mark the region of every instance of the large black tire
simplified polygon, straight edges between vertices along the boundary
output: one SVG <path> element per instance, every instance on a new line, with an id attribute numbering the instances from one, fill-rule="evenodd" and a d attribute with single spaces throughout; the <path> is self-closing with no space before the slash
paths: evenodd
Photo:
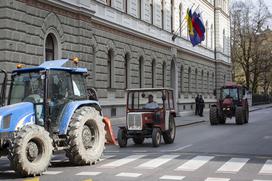
<path id="1" fill-rule="evenodd" d="M 143 144 L 145 138 L 143 137 L 134 137 L 133 140 L 135 144 Z"/>
<path id="2" fill-rule="evenodd" d="M 209 114 L 210 124 L 212 125 L 216 125 L 220 122 L 218 120 L 218 116 L 217 107 L 211 107 L 210 110 Z"/>
<path id="3" fill-rule="evenodd" d="M 118 134 L 117 138 L 119 146 L 122 148 L 127 146 L 127 137 L 126 133 L 127 135 L 126 130 L 125 128 L 121 128 L 118 130 Z"/>
<path id="4" fill-rule="evenodd" d="M 244 123 L 248 123 L 249 117 L 249 111 L 248 106 L 246 107 L 244 113 L 245 111 L 244 115 L 245 113 L 244 118 L 245 118 Z"/>
<path id="5" fill-rule="evenodd" d="M 153 147 L 157 147 L 160 146 L 161 140 L 161 132 L 159 128 L 153 128 L 152 135 L 152 143 Z"/>
<path id="6" fill-rule="evenodd" d="M 175 119 L 172 114 L 171 116 L 170 114 L 169 121 L 169 130 L 167 130 L 163 133 L 163 137 L 165 144 L 172 144 L 174 142 L 176 133 L 176 128 Z"/>
<path id="7" fill-rule="evenodd" d="M 82 107 L 75 111 L 75 112 L 71 119 L 69 127 L 68 136 L 68 141 L 70 148 L 66 150 L 66 154 L 70 161 L 71 162 L 76 165 L 80 165 L 95 164 L 100 158 L 103 152 L 105 145 L 105 134 L 104 125 L 102 119 L 102 117 L 97 110 L 93 107 Z"/>
<path id="8" fill-rule="evenodd" d="M 10 159 L 12 169 L 14 169 L 16 173 L 22 176 L 34 176 L 41 175 L 45 171 L 46 171 L 50 163 L 53 151 L 52 140 L 49 135 L 49 134 L 43 127 L 36 125 L 27 125 L 15 133 L 11 144 L 10 151 L 8 158 Z"/>
<path id="9" fill-rule="evenodd" d="M 244 118 L 245 120 L 244 115 L 244 111 L 242 107 L 238 106 L 236 109 L 235 114 L 236 124 L 240 125 L 244 124 Z"/>

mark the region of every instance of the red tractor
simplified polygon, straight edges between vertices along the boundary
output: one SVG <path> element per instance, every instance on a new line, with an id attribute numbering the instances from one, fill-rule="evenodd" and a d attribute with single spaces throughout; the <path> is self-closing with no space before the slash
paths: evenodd
<path id="1" fill-rule="evenodd" d="M 176 131 L 175 120 L 176 114 L 174 106 L 173 89 L 157 88 L 146 88 L 144 89 L 131 89 L 127 90 L 127 97 L 126 120 L 126 126 L 120 128 L 118 132 L 118 142 L 120 147 L 126 147 L 128 138 L 132 138 L 135 144 L 142 144 L 145 138 L 151 138 L 154 147 L 158 147 L 161 142 L 161 136 L 163 136 L 164 141 L 166 144 L 170 144 L 174 142 Z"/>
<path id="2" fill-rule="evenodd" d="M 210 124 L 213 125 L 221 124 L 225 124 L 226 120 L 226 118 L 230 118 L 235 117 L 236 123 L 237 124 L 242 125 L 240 124 L 248 123 L 249 115 L 249 109 L 246 94 L 247 91 L 245 87 L 238 85 L 234 83 L 227 83 L 226 85 L 220 88 L 220 97 L 216 105 L 212 105 L 210 109 Z M 215 94 L 216 96 L 216 92 L 215 90 Z"/>

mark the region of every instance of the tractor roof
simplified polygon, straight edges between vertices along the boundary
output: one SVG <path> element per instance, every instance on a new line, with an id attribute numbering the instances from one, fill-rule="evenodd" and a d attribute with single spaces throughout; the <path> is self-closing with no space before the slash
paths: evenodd
<path id="1" fill-rule="evenodd" d="M 76 68 L 66 67 L 62 66 L 70 60 L 68 59 L 59 59 L 61 60 L 57 60 L 47 61 L 38 66 L 30 68 L 27 68 L 17 69 L 12 72 L 27 72 L 43 70 L 60 70 L 70 72 L 87 73 L 87 69 L 86 68 L 82 68 L 74 67 Z"/>
<path id="2" fill-rule="evenodd" d="M 234 82 L 227 82 L 223 87 L 223 88 L 234 87 L 232 88 L 238 87 L 242 87 L 242 86 Z"/>

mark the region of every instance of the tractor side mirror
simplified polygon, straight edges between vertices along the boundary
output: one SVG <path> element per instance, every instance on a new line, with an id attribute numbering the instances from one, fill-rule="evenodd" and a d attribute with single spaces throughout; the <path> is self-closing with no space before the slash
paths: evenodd
<path id="1" fill-rule="evenodd" d="M 213 91 L 213 95 L 216 96 L 217 92 L 215 88 Z"/>

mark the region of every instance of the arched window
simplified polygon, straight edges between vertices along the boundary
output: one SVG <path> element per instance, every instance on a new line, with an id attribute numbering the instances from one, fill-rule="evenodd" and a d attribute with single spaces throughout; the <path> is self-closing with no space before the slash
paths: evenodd
<path id="1" fill-rule="evenodd" d="M 196 67 L 195 72 L 195 91 L 198 92 L 198 71 Z"/>
<path id="2" fill-rule="evenodd" d="M 211 42 L 210 46 L 211 44 L 211 49 L 213 49 L 213 42 L 214 44 L 213 40 L 214 42 L 213 37 L 214 32 L 213 29 L 213 23 L 211 26 L 210 33 L 211 31 L 210 36 Z"/>
<path id="3" fill-rule="evenodd" d="M 206 47 L 208 47 L 208 41 L 209 39 L 208 34 L 209 30 L 208 21 L 206 21 L 205 28 L 206 29 L 205 32 L 206 36 L 205 34 L 206 37 L 205 38 Z"/>
<path id="4" fill-rule="evenodd" d="M 188 70 L 188 92 L 191 92 L 191 67 L 189 67 Z"/>
<path id="5" fill-rule="evenodd" d="M 164 29 L 164 0 L 161 0 L 161 28 Z"/>
<path id="6" fill-rule="evenodd" d="M 113 5 L 112 4 L 111 0 L 106 0 L 106 4 L 109 6 Z"/>
<path id="7" fill-rule="evenodd" d="M 208 94 L 210 91 L 210 81 L 209 72 L 207 72 L 207 85 L 206 83 L 207 89 Z"/>
<path id="8" fill-rule="evenodd" d="M 162 82 L 162 86 L 165 87 L 166 85 L 166 64 L 167 63 L 163 62 L 162 71 L 162 80 L 163 78 Z"/>
<path id="9" fill-rule="evenodd" d="M 204 90 L 204 71 L 202 69 L 201 74 L 201 91 L 203 94 Z"/>
<path id="10" fill-rule="evenodd" d="M 129 80 L 130 74 L 129 76 L 130 68 L 130 57 L 129 53 L 126 53 L 125 56 L 124 69 L 125 73 L 124 77 L 125 75 L 125 87 L 126 89 L 130 87 L 129 82 L 130 82 Z"/>
<path id="11" fill-rule="evenodd" d="M 113 73 L 114 73 L 113 69 L 114 53 L 113 49 L 110 49 L 108 52 L 107 68 L 108 75 L 107 80 L 108 84 L 108 88 L 113 88 Z"/>
<path id="12" fill-rule="evenodd" d="M 225 54 L 225 50 L 226 46 L 225 48 L 226 42 L 226 41 L 225 28 L 224 30 L 223 28 L 223 51 Z"/>
<path id="13" fill-rule="evenodd" d="M 179 27 L 182 22 L 182 3 L 180 3 L 179 6 L 179 15 L 178 13 L 179 17 L 179 19 L 178 26 L 179 24 Z M 182 36 L 182 28 L 180 28 L 180 36 Z M 187 26 L 186 25 L 186 27 L 187 27 Z"/>
<path id="14" fill-rule="evenodd" d="M 171 5 L 171 32 L 172 32 L 176 31 L 174 29 L 174 0 L 171 0 L 170 4 L 171 3 L 170 7 Z"/>
<path id="15" fill-rule="evenodd" d="M 143 86 L 144 84 L 144 79 L 143 81 L 144 77 L 144 58 L 141 56 L 139 59 L 139 87 L 141 88 L 145 86 Z"/>
<path id="16" fill-rule="evenodd" d="M 213 91 L 215 88 L 214 84 L 215 85 L 214 73 L 212 73 L 212 76 L 211 87 Z"/>
<path id="17" fill-rule="evenodd" d="M 151 67 L 152 75 L 152 88 L 156 87 L 156 60 L 154 59 L 153 58 Z"/>
<path id="18" fill-rule="evenodd" d="M 45 59 L 46 61 L 53 60 L 57 57 L 55 57 L 56 52 L 56 48 L 55 43 L 56 39 L 54 35 L 51 33 L 47 35 L 45 45 Z"/>
<path id="19" fill-rule="evenodd" d="M 150 23 L 153 24 L 153 0 L 150 0 Z"/>
<path id="20" fill-rule="evenodd" d="M 180 92 L 183 92 L 183 80 L 184 74 L 184 70 L 183 66 L 181 66 L 180 73 Z"/>

